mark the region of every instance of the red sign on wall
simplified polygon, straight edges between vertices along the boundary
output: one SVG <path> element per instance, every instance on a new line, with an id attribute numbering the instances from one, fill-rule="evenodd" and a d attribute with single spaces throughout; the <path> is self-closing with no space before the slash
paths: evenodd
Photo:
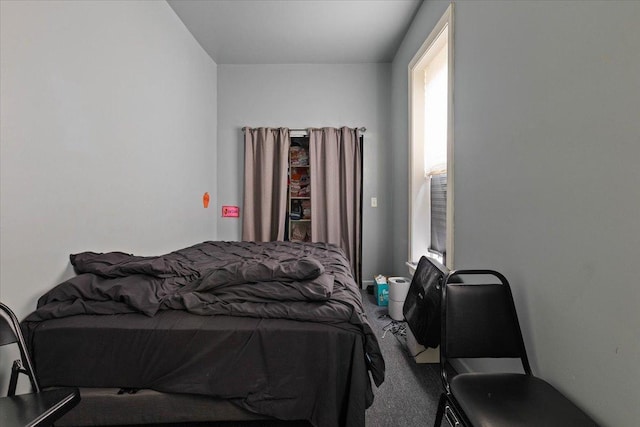
<path id="1" fill-rule="evenodd" d="M 222 217 L 239 217 L 239 207 L 237 206 L 222 206 Z"/>

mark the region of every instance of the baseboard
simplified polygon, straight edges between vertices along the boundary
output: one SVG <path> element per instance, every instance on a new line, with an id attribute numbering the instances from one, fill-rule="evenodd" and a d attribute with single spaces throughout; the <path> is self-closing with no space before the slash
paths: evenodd
<path id="1" fill-rule="evenodd" d="M 435 348 L 427 348 L 413 357 L 416 363 L 434 363 L 438 364 L 440 361 L 440 356 L 439 347 Z"/>
<path id="2" fill-rule="evenodd" d="M 374 282 L 373 280 L 362 280 L 362 289 L 367 289 L 368 286 L 373 286 Z"/>
<path id="3" fill-rule="evenodd" d="M 440 363 L 440 358 L 439 347 L 433 348 L 426 348 L 422 345 L 418 343 L 410 328 L 407 326 L 406 331 L 407 347 L 411 355 L 416 363 Z"/>

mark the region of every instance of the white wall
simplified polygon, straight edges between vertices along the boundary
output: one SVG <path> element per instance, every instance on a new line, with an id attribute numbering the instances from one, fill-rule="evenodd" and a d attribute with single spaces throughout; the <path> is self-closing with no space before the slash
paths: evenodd
<path id="1" fill-rule="evenodd" d="M 640 295 L 636 267 L 640 254 L 640 115 L 640 3 L 619 1 L 549 2 L 457 1 L 455 7 L 455 133 L 455 268 L 494 268 L 505 273 L 511 282 L 534 371 L 569 396 L 604 426 L 635 425 L 640 417 L 640 339 Z M 425 1 L 392 64 L 392 119 L 396 143 L 393 187 L 396 204 L 406 203 L 406 69 L 409 61 L 449 3 Z M 401 270 L 406 252 L 404 213 L 394 215 L 394 266 Z"/>
<path id="2" fill-rule="evenodd" d="M 218 70 L 219 103 L 218 116 L 218 200 L 220 205 L 242 205 L 243 189 L 243 126 L 257 127 L 264 126 L 298 128 L 332 126 L 366 127 L 364 147 L 363 280 L 372 280 L 374 273 L 390 273 L 391 265 L 390 241 L 392 229 L 388 226 L 391 216 L 389 145 L 389 86 L 390 64 L 317 65 L 219 65 Z M 222 240 L 239 240 L 241 236 L 241 219 L 218 218 L 218 237 Z M 372 196 L 378 197 L 378 208 L 372 208 L 369 203 Z"/>
<path id="3" fill-rule="evenodd" d="M 118 250 L 151 256 L 215 237 L 213 209 L 203 210 L 201 197 L 208 190 L 216 205 L 216 66 L 165 2 L 132 1 L 38 2 L 1 1 L 1 201 L 1 266 L 0 297 L 22 317 L 35 308 L 36 298 L 70 274 L 68 254 L 86 250 L 101 251 Z"/>

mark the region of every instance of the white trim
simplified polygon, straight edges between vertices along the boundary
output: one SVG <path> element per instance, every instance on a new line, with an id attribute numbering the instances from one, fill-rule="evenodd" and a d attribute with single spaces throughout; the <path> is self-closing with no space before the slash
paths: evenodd
<path id="1" fill-rule="evenodd" d="M 409 261 L 413 261 L 412 244 L 413 223 L 412 219 L 413 205 L 413 180 L 414 146 L 420 146 L 423 136 L 417 132 L 413 117 L 422 117 L 424 105 L 424 100 L 413 96 L 424 97 L 423 91 L 415 89 L 419 83 L 422 87 L 423 83 L 414 78 L 415 70 L 446 28 L 447 33 L 448 53 L 448 71 L 447 154 L 447 244 L 447 257 L 446 266 L 453 269 L 454 251 L 454 186 L 453 145 L 454 141 L 453 112 L 454 93 L 453 89 L 454 79 L 454 2 L 450 4 L 445 12 L 408 65 L 408 113 L 409 138 L 408 181 L 409 185 L 408 228 L 408 247 Z"/>
<path id="2" fill-rule="evenodd" d="M 409 73 L 411 73 L 417 64 L 422 60 L 433 44 L 439 37 L 443 31 L 445 26 L 446 26 L 452 22 L 454 4 L 451 3 L 432 31 L 409 63 Z M 449 30 L 449 36 L 453 35 L 451 30 Z M 450 49 L 448 53 L 452 53 Z"/>
<path id="3" fill-rule="evenodd" d="M 306 130 L 290 130 L 290 134 L 289 132 L 290 137 L 304 137 L 308 136 L 308 131 Z"/>
<path id="4" fill-rule="evenodd" d="M 410 277 L 413 277 L 417 268 L 417 263 L 411 262 L 412 261 L 408 261 L 405 263 L 408 268 Z"/>
<path id="5" fill-rule="evenodd" d="M 447 135 L 448 135 L 447 168 L 447 240 L 446 244 L 447 252 L 446 266 L 452 270 L 454 267 L 454 200 L 454 146 L 454 57 L 454 16 L 453 12 L 454 4 L 452 2 L 447 10 L 448 15 L 448 29 L 449 33 L 448 46 L 448 126 Z"/>

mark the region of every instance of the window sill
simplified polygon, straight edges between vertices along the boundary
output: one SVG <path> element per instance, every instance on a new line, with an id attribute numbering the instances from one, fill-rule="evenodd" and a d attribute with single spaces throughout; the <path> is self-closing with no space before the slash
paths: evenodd
<path id="1" fill-rule="evenodd" d="M 410 276 L 412 277 L 414 274 L 417 268 L 418 263 L 407 261 L 406 264 L 408 267 Z"/>

